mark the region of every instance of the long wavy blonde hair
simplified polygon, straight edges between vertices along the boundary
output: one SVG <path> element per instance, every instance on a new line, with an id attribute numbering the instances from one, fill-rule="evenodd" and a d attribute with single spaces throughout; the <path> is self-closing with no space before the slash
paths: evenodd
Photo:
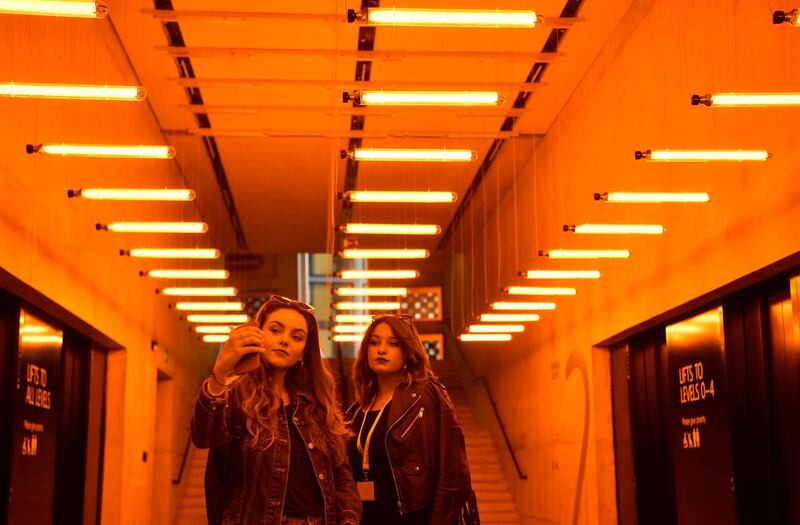
<path id="1" fill-rule="evenodd" d="M 307 321 L 308 331 L 302 366 L 293 366 L 288 370 L 285 378 L 287 390 L 294 398 L 301 392 L 311 399 L 307 414 L 311 438 L 317 448 L 339 462 L 345 461 L 344 441 L 347 435 L 336 399 L 334 378 L 322 357 L 319 332 L 316 319 L 312 313 L 292 303 L 267 303 L 256 314 L 256 321 L 262 330 L 269 314 L 280 309 L 289 309 L 299 312 Z M 267 447 L 274 442 L 278 429 L 278 411 L 282 409 L 281 395 L 272 381 L 268 365 L 262 358 L 260 369 L 247 375 L 238 382 L 236 388 L 246 420 L 246 427 L 249 434 L 251 446 L 256 446 L 264 433 L 267 438 Z"/>

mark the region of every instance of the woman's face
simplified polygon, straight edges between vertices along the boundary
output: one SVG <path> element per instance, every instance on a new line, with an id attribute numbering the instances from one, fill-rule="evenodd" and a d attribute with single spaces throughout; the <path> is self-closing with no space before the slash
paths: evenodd
<path id="1" fill-rule="evenodd" d="M 262 328 L 264 339 L 263 345 L 265 350 L 262 356 L 271 367 L 280 368 L 288 368 L 294 365 L 303 358 L 305 351 L 308 334 L 308 324 L 305 316 L 295 310 L 288 308 L 280 308 L 269 313 Z"/>
<path id="2" fill-rule="evenodd" d="M 395 335 L 389 324 L 381 323 L 375 326 L 368 342 L 368 362 L 369 368 L 377 374 L 395 374 L 401 371 L 404 367 L 405 361 L 400 341 Z"/>

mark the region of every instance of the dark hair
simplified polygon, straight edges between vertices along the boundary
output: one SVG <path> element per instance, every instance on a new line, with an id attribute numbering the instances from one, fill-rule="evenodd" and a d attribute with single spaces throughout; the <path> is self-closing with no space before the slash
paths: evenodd
<path id="1" fill-rule="evenodd" d="M 399 341 L 405 363 L 404 369 L 405 375 L 403 383 L 407 387 L 416 379 L 433 377 L 434 373 L 431 368 L 428 355 L 410 318 L 405 318 L 395 315 L 383 315 L 374 317 L 366 332 L 359 348 L 353 370 L 353 379 L 357 401 L 363 408 L 374 400 L 377 390 L 377 374 L 369 367 L 368 356 L 368 351 L 370 339 L 376 327 L 381 324 L 387 324 Z"/>
<path id="2" fill-rule="evenodd" d="M 308 331 L 302 365 L 290 367 L 286 374 L 286 388 L 294 395 L 301 393 L 307 395 L 312 401 L 309 413 L 310 432 L 313 442 L 317 444 L 321 451 L 332 457 L 338 462 L 346 461 L 344 454 L 344 440 L 347 435 L 336 399 L 334 378 L 322 356 L 319 331 L 316 319 L 312 311 L 301 305 L 305 303 L 268 301 L 261 308 L 255 318 L 259 328 L 263 327 L 269 315 L 277 310 L 288 309 L 298 312 L 306 319 Z M 270 444 L 277 434 L 277 413 L 281 406 L 280 395 L 271 381 L 268 364 L 262 358 L 260 370 L 247 375 L 237 384 L 242 400 L 241 407 L 246 417 L 246 426 L 251 436 L 253 443 L 257 443 L 259 436 L 264 431 L 268 432 Z"/>

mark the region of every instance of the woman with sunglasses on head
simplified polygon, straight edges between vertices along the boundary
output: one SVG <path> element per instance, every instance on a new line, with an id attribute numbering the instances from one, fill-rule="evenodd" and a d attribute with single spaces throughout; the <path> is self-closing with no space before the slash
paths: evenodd
<path id="1" fill-rule="evenodd" d="M 198 448 L 210 448 L 205 480 L 207 517 L 210 525 L 267 524 L 304 525 L 356 525 L 360 520 L 361 506 L 345 450 L 346 430 L 336 404 L 333 378 L 322 358 L 318 329 L 313 307 L 301 302 L 273 295 L 258 311 L 255 322 L 236 327 L 219 353 L 210 376 L 203 384 L 192 419 L 192 440 Z"/>
<path id="2" fill-rule="evenodd" d="M 364 510 L 361 524 L 402 525 L 451 525 L 456 523 L 471 492 L 470 476 L 463 434 L 446 390 L 434 377 L 427 354 L 413 325 L 412 316 L 385 315 L 374 317 L 366 331 L 355 361 L 353 376 L 357 402 L 344 415 L 354 436 L 349 445 L 349 455 Z"/>

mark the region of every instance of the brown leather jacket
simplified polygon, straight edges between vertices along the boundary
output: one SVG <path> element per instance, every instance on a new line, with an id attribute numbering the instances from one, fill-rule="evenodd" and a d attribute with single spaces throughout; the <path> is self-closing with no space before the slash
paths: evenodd
<path id="1" fill-rule="evenodd" d="M 423 509 L 431 509 L 430 525 L 453 525 L 471 490 L 471 482 L 464 437 L 453 406 L 444 386 L 435 379 L 418 379 L 409 386 L 398 385 L 394 393 L 387 420 L 386 445 L 397 492 L 399 513 L 405 514 Z M 345 417 L 353 432 L 352 421 L 361 407 L 355 402 L 346 412 Z"/>

